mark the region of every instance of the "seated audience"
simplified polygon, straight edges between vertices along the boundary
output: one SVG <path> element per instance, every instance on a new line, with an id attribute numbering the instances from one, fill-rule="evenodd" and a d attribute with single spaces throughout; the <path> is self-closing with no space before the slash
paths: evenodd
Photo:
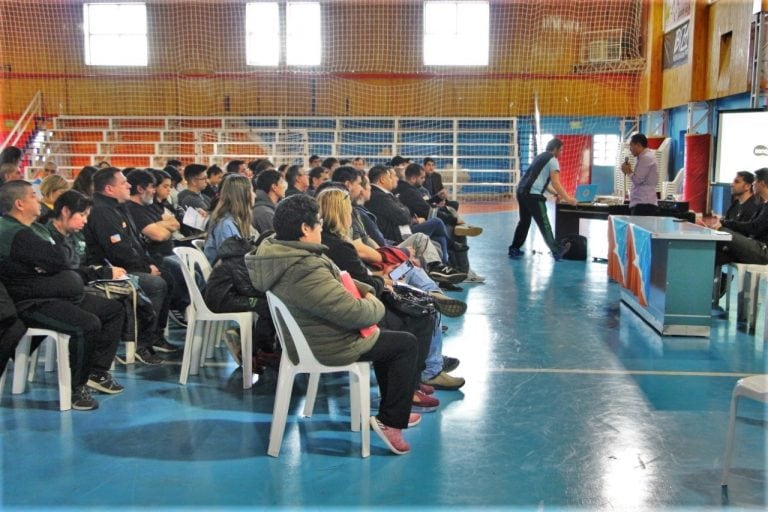
<path id="1" fill-rule="evenodd" d="M 125 268 L 129 274 L 137 276 L 140 287 L 151 301 L 155 313 L 156 323 L 150 332 L 140 332 L 136 354 L 137 359 L 146 364 L 161 364 L 164 360 L 155 354 L 155 350 L 175 352 L 176 348 L 165 340 L 164 333 L 168 318 L 169 300 L 169 289 L 172 285 L 172 278 L 161 271 L 147 251 L 142 241 L 133 219 L 124 204 L 130 200 L 130 185 L 119 169 L 111 167 L 99 170 L 94 176 L 94 204 L 90 221 L 83 230 L 86 242 L 87 265 L 112 265 Z"/>
<path id="2" fill-rule="evenodd" d="M 162 272 L 172 278 L 172 284 L 169 288 L 170 315 L 179 325 L 186 326 L 184 312 L 190 301 L 179 258 L 173 252 L 173 235 L 179 231 L 180 225 L 176 218 L 161 205 L 154 204 L 157 191 L 155 175 L 149 170 L 134 170 L 128 174 L 127 179 L 131 187 L 131 198 L 125 204 L 138 232 L 142 234 L 149 255 Z M 170 176 L 163 183 L 169 194 L 170 184 Z M 166 346 L 164 350 L 156 349 L 162 351 L 171 350 Z M 163 171 L 156 171 L 167 175 Z M 168 194 L 164 193 L 166 199 Z"/>
<path id="3" fill-rule="evenodd" d="M 53 216 L 53 206 L 57 198 L 62 194 L 68 190 L 70 186 L 66 179 L 59 175 L 53 174 L 44 178 L 40 186 L 40 192 L 42 197 L 41 204 L 41 213 L 38 222 L 44 224 Z"/>
<path id="4" fill-rule="evenodd" d="M 187 189 L 178 193 L 178 203 L 181 207 L 198 209 L 202 214 L 207 215 L 210 209 L 211 201 L 209 197 L 201 193 L 206 188 L 208 179 L 205 165 L 195 164 L 190 164 L 184 168 L 184 178 L 187 184 Z"/>
<path id="5" fill-rule="evenodd" d="M 754 181 L 754 176 L 751 172 L 745 171 L 739 171 L 731 184 L 732 202 L 724 217 L 728 221 L 747 221 L 751 219 L 760 207 L 762 201 L 758 195 L 753 194 L 752 188 Z"/>
<path id="6" fill-rule="evenodd" d="M 371 272 L 365 265 L 356 250 L 350 236 L 352 229 L 352 207 L 347 190 L 324 186 L 318 192 L 317 200 L 324 223 L 322 241 L 328 248 L 327 256 L 342 270 L 347 270 L 355 280 L 365 283 L 375 288 L 377 296 L 381 296 L 392 283 L 387 273 L 381 271 Z M 421 377 L 428 385 L 441 389 L 459 389 L 464 383 L 464 379 L 452 376 L 443 370 L 442 346 L 442 333 L 438 319 L 427 316 L 420 318 L 401 318 L 396 314 L 385 316 L 385 326 L 398 330 L 407 330 L 415 334 L 427 351 L 420 355 L 419 361 L 425 361 L 425 367 L 420 368 Z M 453 300 L 442 294 L 437 286 L 416 266 L 406 274 L 406 281 L 427 293 L 431 293 L 440 311 L 444 311 L 451 316 L 458 316 L 466 310 L 466 305 L 460 301 Z M 417 379 L 414 396 L 414 407 L 420 407 L 424 413 L 429 406 L 433 410 L 439 403 L 436 399 L 427 397 L 419 388 Z"/>
<path id="7" fill-rule="evenodd" d="M 255 189 L 255 202 L 252 217 L 252 224 L 258 232 L 263 233 L 272 230 L 272 221 L 277 203 L 284 197 L 286 192 L 286 182 L 282 175 L 276 170 L 271 169 L 262 171 L 256 180 Z"/>
<path id="8" fill-rule="evenodd" d="M 210 201 L 217 197 L 221 181 L 224 175 L 224 171 L 217 165 L 211 165 L 206 171 L 208 179 L 206 188 L 202 190 L 202 194 L 208 197 Z"/>
<path id="9" fill-rule="evenodd" d="M 35 221 L 40 211 L 40 204 L 31 185 L 24 180 L 0 186 L 0 209 L 4 214 L 0 221 L 0 279 L 15 302 L 19 317 L 26 326 L 55 330 L 70 335 L 69 353 L 72 376 L 72 408 L 76 410 L 90 410 L 98 408 L 98 402 L 92 398 L 88 385 L 110 393 L 119 393 L 123 389 L 111 376 L 108 371 L 115 356 L 124 320 L 124 310 L 118 302 L 84 293 L 84 284 L 81 275 L 72 269 L 63 246 L 55 243 L 47 229 Z M 72 221 L 71 229 L 77 229 L 87 220 L 87 214 L 77 213 Z"/>
<path id="10" fill-rule="evenodd" d="M 252 360 L 254 372 L 260 372 L 265 365 L 275 366 L 279 364 L 279 356 L 275 352 L 275 332 L 265 295 L 252 286 L 245 263 L 244 256 L 254 249 L 253 241 L 237 236 L 233 236 L 223 241 L 218 251 L 219 261 L 213 269 L 206 285 L 204 296 L 206 303 L 211 310 L 217 313 L 253 311 L 257 313 L 258 319 L 252 330 L 253 349 Z M 240 339 L 237 330 L 228 330 L 225 334 L 230 351 L 237 361 L 242 365 L 242 355 L 240 351 Z"/>
<path id="11" fill-rule="evenodd" d="M 410 413 L 417 357 L 417 340 L 412 333 L 375 328 L 372 333 L 365 337 L 360 334 L 360 329 L 376 324 L 385 316 L 385 307 L 375 296 L 373 288 L 362 283 L 356 283 L 363 298 L 357 300 L 341 285 L 339 268 L 323 254 L 324 248 L 321 241 L 323 225 L 316 202 L 306 195 L 294 195 L 279 203 L 274 218 L 275 237 L 264 240 L 254 254 L 246 255 L 246 263 L 254 287 L 264 292 L 271 291 L 285 303 L 305 335 L 312 351 L 319 362 L 328 365 L 343 365 L 358 361 L 372 361 L 380 389 L 381 397 L 378 414 L 370 419 L 372 428 L 395 454 L 404 454 L 411 450 L 401 431 L 420 419 Z M 296 362 L 295 350 L 289 345 L 285 356 Z"/>
<path id="12" fill-rule="evenodd" d="M 91 166 L 84 166 L 78 173 L 72 185 L 72 189 L 80 192 L 89 197 L 93 197 L 94 193 L 93 184 L 93 175 L 99 170 L 95 167 Z"/>
<path id="13" fill-rule="evenodd" d="M 203 251 L 212 266 L 218 261 L 218 251 L 223 242 L 227 239 L 235 236 L 248 239 L 259 234 L 251 226 L 251 210 L 254 204 L 254 194 L 249 179 L 239 174 L 230 174 L 223 181 L 219 201 L 211 216 L 207 230 L 207 236 Z"/>
<path id="14" fill-rule="evenodd" d="M 312 196 L 315 194 L 315 190 L 324 182 L 329 180 L 330 173 L 325 167 L 320 166 L 312 168 L 309 172 L 309 181 L 310 185 L 306 192 Z"/>
<path id="15" fill-rule="evenodd" d="M 716 276 L 719 272 L 720 266 L 729 262 L 753 264 L 768 264 L 768 168 L 762 168 L 755 171 L 753 185 L 755 193 L 761 201 L 760 206 L 752 218 L 744 221 L 713 218 L 709 224 L 711 228 L 729 232 L 733 236 L 731 241 L 718 243 L 718 250 L 716 254 Z"/>
<path id="16" fill-rule="evenodd" d="M 284 197 L 288 197 L 292 195 L 305 193 L 309 187 L 308 175 L 303 167 L 299 165 L 293 165 L 287 168 L 285 177 L 288 187 Z"/>

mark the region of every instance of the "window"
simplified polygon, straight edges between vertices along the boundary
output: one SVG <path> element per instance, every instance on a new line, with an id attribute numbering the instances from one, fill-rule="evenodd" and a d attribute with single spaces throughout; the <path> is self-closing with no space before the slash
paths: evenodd
<path id="1" fill-rule="evenodd" d="M 616 161 L 619 150 L 619 135 L 611 134 L 595 134 L 593 137 L 593 164 L 600 166 L 612 166 L 616 165 Z"/>
<path id="2" fill-rule="evenodd" d="M 277 2 L 264 2 L 262 3 L 247 3 L 246 8 L 246 57 L 248 65 L 261 66 L 278 66 L 280 59 L 280 32 L 279 10 Z"/>
<path id="3" fill-rule="evenodd" d="M 142 3 L 109 3 L 91 4 L 87 3 L 83 5 L 84 19 L 84 40 L 86 65 L 99 66 L 148 66 L 148 56 L 146 6 Z"/>
<path id="4" fill-rule="evenodd" d="M 440 66 L 465 66 L 478 65 L 487 66 L 489 58 L 489 5 L 487 1 L 425 1 L 424 6 L 424 64 Z"/>
<path id="5" fill-rule="evenodd" d="M 321 64 L 321 19 L 320 4 L 316 2 L 289 2 L 287 6 L 286 19 L 286 65 L 316 66 Z"/>
<path id="6" fill-rule="evenodd" d="M 287 2 L 283 11 L 279 2 L 254 2 L 246 4 L 246 60 L 248 65 L 259 66 L 278 66 L 281 62 L 293 66 L 315 66 L 321 64 L 322 47 L 321 22 L 321 11 L 319 2 Z M 285 36 L 283 39 L 281 26 L 285 26 Z M 281 16 L 285 16 L 285 23 L 281 22 Z"/>

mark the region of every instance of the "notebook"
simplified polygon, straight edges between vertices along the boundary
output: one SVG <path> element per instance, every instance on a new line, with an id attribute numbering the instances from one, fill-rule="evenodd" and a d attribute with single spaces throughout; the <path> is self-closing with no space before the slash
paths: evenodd
<path id="1" fill-rule="evenodd" d="M 596 197 L 598 189 L 598 185 L 588 184 L 583 184 L 577 186 L 575 194 L 575 198 L 579 204 L 592 204 Z"/>
<path id="2" fill-rule="evenodd" d="M 340 274 L 341 283 L 353 297 L 360 299 L 361 295 L 348 271 L 341 271 Z M 375 324 L 370 326 L 359 329 L 360 335 L 365 338 L 373 334 L 376 331 L 377 327 Z"/>

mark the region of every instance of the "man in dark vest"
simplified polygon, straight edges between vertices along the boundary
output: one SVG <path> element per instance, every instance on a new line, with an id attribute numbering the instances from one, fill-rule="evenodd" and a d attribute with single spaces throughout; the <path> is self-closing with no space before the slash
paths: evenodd
<path id="1" fill-rule="evenodd" d="M 546 145 L 546 151 L 535 158 L 522 178 L 518 187 L 517 194 L 519 209 L 519 220 L 512 243 L 509 247 L 508 254 L 510 258 L 518 258 L 522 256 L 523 252 L 521 248 L 526 239 L 532 218 L 536 223 L 555 259 L 560 260 L 563 251 L 558 245 L 554 238 L 547 214 L 545 192 L 551 187 L 558 196 L 560 201 L 575 205 L 577 201 L 566 192 L 560 181 L 560 167 L 557 158 L 562 150 L 563 144 L 560 139 L 554 138 Z"/>

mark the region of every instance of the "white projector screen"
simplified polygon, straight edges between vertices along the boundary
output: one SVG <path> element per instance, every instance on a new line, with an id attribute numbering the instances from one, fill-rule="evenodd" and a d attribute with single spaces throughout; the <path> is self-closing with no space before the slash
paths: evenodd
<path id="1" fill-rule="evenodd" d="M 719 113 L 719 121 L 715 181 L 719 183 L 731 183 L 738 171 L 748 171 L 753 172 L 759 168 L 768 167 L 768 111 L 753 111 L 723 111 Z"/>

